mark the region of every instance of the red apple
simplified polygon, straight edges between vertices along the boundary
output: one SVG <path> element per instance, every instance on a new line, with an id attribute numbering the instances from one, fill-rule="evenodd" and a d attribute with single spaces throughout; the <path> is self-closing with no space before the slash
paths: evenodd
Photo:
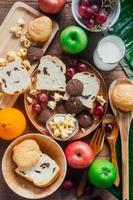
<path id="1" fill-rule="evenodd" d="M 58 13 L 60 10 L 61 12 L 61 10 L 64 6 L 66 2 L 66 0 L 38 0 L 39 7 L 44 13 L 53 14 Z"/>
<path id="2" fill-rule="evenodd" d="M 87 143 L 81 141 L 78 141 L 74 142 L 68 145 L 65 150 L 65 154 L 67 159 L 68 165 L 73 168 L 82 169 L 88 167 L 90 165 L 94 158 L 94 154 L 91 148 Z"/>

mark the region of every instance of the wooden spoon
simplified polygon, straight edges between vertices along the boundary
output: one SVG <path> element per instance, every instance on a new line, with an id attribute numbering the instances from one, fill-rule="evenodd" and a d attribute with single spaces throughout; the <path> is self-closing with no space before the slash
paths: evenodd
<path id="1" fill-rule="evenodd" d="M 116 85 L 124 83 L 133 84 L 131 83 L 133 82 L 128 79 L 119 79 L 115 81 L 111 84 L 109 91 L 109 99 L 111 107 L 113 112 L 116 117 L 120 130 L 121 139 L 122 159 L 122 177 L 123 195 L 123 200 L 129 200 L 129 148 L 129 131 L 132 118 L 132 111 L 128 112 L 125 112 L 121 111 L 115 107 L 113 103 L 112 98 L 113 91 L 116 86 Z"/>
<path id="2" fill-rule="evenodd" d="M 114 116 L 111 114 L 107 114 L 104 119 L 102 123 L 105 124 L 112 124 L 113 126 L 113 130 L 108 134 L 105 133 L 105 136 L 110 146 L 112 161 L 112 162 L 116 168 L 117 174 L 116 180 L 114 184 L 118 187 L 120 182 L 120 178 L 118 166 L 117 161 L 117 159 L 115 147 L 119 132 L 119 129 L 115 116 Z"/>

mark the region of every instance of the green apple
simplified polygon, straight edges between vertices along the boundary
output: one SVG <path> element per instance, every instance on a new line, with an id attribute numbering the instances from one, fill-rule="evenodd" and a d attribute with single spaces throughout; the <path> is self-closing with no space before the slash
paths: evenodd
<path id="1" fill-rule="evenodd" d="M 68 53 L 72 54 L 76 54 L 80 53 L 85 50 L 85 49 L 87 46 L 88 42 L 88 38 L 86 32 L 84 30 L 77 26 L 70 26 L 63 30 L 63 31 L 60 36 L 60 43 L 63 50 Z"/>
<path id="2" fill-rule="evenodd" d="M 90 182 L 94 185 L 99 188 L 107 188 L 111 186 L 112 186 L 116 179 L 116 169 L 112 163 L 107 160 L 95 160 L 90 167 L 89 169 L 88 167 L 88 178 Z"/>

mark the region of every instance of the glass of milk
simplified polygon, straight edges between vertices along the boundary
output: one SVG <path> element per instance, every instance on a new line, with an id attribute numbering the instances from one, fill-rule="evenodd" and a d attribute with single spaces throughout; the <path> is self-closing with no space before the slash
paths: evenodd
<path id="1" fill-rule="evenodd" d="M 114 69 L 118 64 L 124 57 L 126 49 L 125 45 L 123 41 L 120 37 L 113 35 L 109 35 L 111 36 L 107 36 L 100 40 L 96 49 L 93 56 L 94 63 L 98 69 L 102 70 L 103 71 L 108 71 Z"/>

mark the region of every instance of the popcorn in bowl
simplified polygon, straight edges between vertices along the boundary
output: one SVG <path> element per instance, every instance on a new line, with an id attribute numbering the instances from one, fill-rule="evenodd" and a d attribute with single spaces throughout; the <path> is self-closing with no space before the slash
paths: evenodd
<path id="1" fill-rule="evenodd" d="M 78 122 L 76 118 L 75 118 L 70 114 L 56 114 L 54 115 L 47 121 L 46 126 L 51 135 L 55 138 L 59 140 L 66 140 L 72 137 L 78 132 L 79 128 Z"/>

